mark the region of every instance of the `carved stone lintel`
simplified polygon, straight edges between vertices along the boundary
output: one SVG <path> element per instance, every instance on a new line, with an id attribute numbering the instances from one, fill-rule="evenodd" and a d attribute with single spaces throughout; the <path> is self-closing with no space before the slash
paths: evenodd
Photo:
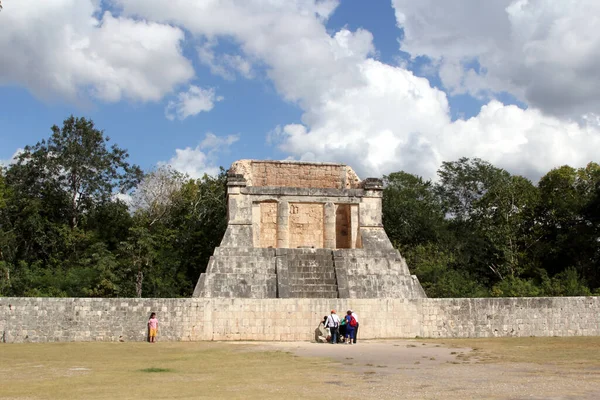
<path id="1" fill-rule="evenodd" d="M 377 178 L 367 178 L 362 182 L 364 190 L 383 190 L 383 182 L 381 179 Z"/>
<path id="2" fill-rule="evenodd" d="M 227 176 L 227 186 L 243 186 L 243 187 L 247 186 L 247 184 L 246 180 L 242 174 L 236 174 L 228 173 Z"/>

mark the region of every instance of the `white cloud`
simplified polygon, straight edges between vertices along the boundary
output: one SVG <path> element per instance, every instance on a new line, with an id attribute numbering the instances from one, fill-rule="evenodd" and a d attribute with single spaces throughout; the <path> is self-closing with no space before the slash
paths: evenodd
<path id="1" fill-rule="evenodd" d="M 165 110 L 165 116 L 170 120 L 178 119 L 183 120 L 188 117 L 196 115 L 201 112 L 206 112 L 213 109 L 215 101 L 219 101 L 223 100 L 223 96 L 216 96 L 214 88 L 204 89 L 191 84 L 187 92 L 180 92 L 177 96 L 177 101 L 169 101 L 169 102 Z"/>
<path id="2" fill-rule="evenodd" d="M 404 30 L 404 37 L 401 44 L 402 49 L 414 56 L 424 55 L 431 58 L 439 68 L 440 77 L 447 88 L 456 93 L 467 92 L 473 94 L 508 91 L 530 105 L 559 116 L 571 115 L 577 118 L 582 114 L 596 110 L 600 107 L 600 69 L 596 68 L 600 61 L 600 32 L 596 27 L 600 22 L 600 3 L 596 0 L 499 0 L 495 1 L 463 0 L 444 2 L 433 0 L 393 0 L 397 21 Z M 479 74 L 471 67 L 476 60 L 482 68 Z"/>
<path id="3" fill-rule="evenodd" d="M 205 174 L 216 176 L 219 172 L 219 166 L 217 163 L 219 153 L 226 151 L 234 143 L 239 140 L 239 135 L 229 135 L 225 137 L 219 137 L 211 133 L 207 133 L 201 143 L 194 148 L 190 147 L 175 150 L 175 154 L 168 162 L 159 162 L 158 165 L 169 165 L 174 169 L 191 177 L 196 179 L 200 178 Z"/>
<path id="4" fill-rule="evenodd" d="M 353 165 L 362 176 L 388 173 L 399 169 L 432 177 L 443 160 L 454 160 L 463 156 L 484 158 L 500 166 L 536 178 L 555 166 L 566 163 L 579 166 L 596 157 L 595 150 L 600 143 L 598 127 L 590 123 L 580 125 L 566 118 L 551 117 L 532 107 L 526 110 L 492 101 L 483 107 L 479 115 L 468 120 L 451 121 L 446 93 L 431 87 L 429 80 L 417 77 L 402 66 L 387 65 L 371 58 L 375 51 L 371 33 L 361 29 L 353 32 L 343 29 L 331 36 L 323 24 L 339 2 L 298 0 L 292 1 L 196 2 L 177 0 L 167 9 L 160 0 L 115 0 L 124 7 L 124 13 L 179 25 L 203 40 L 213 41 L 222 36 L 238 43 L 245 57 L 265 63 L 269 77 L 283 98 L 297 103 L 304 111 L 301 124 L 291 124 L 272 131 L 268 137 L 292 156 L 306 160 L 339 161 Z M 463 63 L 473 55 L 492 54 L 482 61 L 490 60 L 490 66 L 506 64 L 525 71 L 525 83 L 532 71 L 550 61 L 548 54 L 540 58 L 511 59 L 502 48 L 512 49 L 511 37 L 503 41 L 494 40 L 511 33 L 510 20 L 494 17 L 505 13 L 506 3 L 486 4 L 473 0 L 455 9 L 439 2 L 411 2 L 410 8 L 420 17 L 432 9 L 442 10 L 435 13 L 441 27 L 433 29 L 432 39 L 422 41 L 429 47 L 419 47 L 420 53 L 436 58 L 443 52 L 456 56 Z M 460 91 L 462 79 L 470 79 L 468 86 L 474 91 L 502 88 L 505 81 L 526 99 L 528 86 L 515 79 L 518 75 L 465 75 L 454 65 L 440 62 L 445 82 L 455 82 L 453 87 Z M 401 12 L 402 1 L 395 1 L 398 20 L 405 26 L 411 21 L 411 14 Z M 528 2 L 520 1 L 523 11 L 513 10 L 511 16 L 530 15 L 533 11 Z M 535 32 L 519 32 L 527 39 L 514 42 L 534 45 Z M 544 44 L 557 35 L 547 35 L 543 29 L 539 34 Z M 417 38 L 408 28 L 405 45 Z M 430 20 L 425 17 L 422 24 L 429 30 Z M 582 59 L 588 59 L 594 54 L 582 52 Z M 553 94 L 554 101 L 561 102 L 561 94 Z M 548 9 L 546 15 L 558 15 L 556 10 Z M 533 50 L 527 49 L 521 55 L 531 55 Z M 517 25 L 525 29 L 526 24 L 522 22 Z M 570 104 L 577 108 L 578 100 Z"/>
<path id="5" fill-rule="evenodd" d="M 22 148 L 18 148 L 9 159 L 4 160 L 0 159 L 0 167 L 9 167 L 9 166 L 17 161 L 17 157 L 25 150 Z"/>
<path id="6" fill-rule="evenodd" d="M 113 200 L 118 200 L 122 202 L 130 208 L 132 207 L 133 203 L 133 198 L 131 194 L 127 193 L 114 193 L 112 196 Z"/>
<path id="7" fill-rule="evenodd" d="M 125 98 L 137 101 L 157 101 L 179 84 L 185 83 L 195 75 L 190 61 L 183 56 L 180 45 L 184 38 L 183 30 L 169 25 L 114 16 L 109 11 L 97 16 L 100 11 L 98 0 L 55 0 L 51 1 L 21 0 L 17 2 L 8 2 L 0 16 L 2 29 L 0 39 L 0 77 L 0 85 L 18 84 L 26 87 L 37 96 L 48 100 L 58 96 L 74 102 L 89 96 L 108 102 L 115 102 Z"/>
<path id="8" fill-rule="evenodd" d="M 578 167 L 596 157 L 600 132 L 592 113 L 598 106 L 597 31 L 581 21 L 581 16 L 588 14 L 592 23 L 598 7 L 589 0 L 563 2 L 544 0 L 483 2 L 464 0 L 461 7 L 431 0 L 416 2 L 394 0 L 398 21 L 407 34 L 402 46 L 413 55 L 426 54 L 434 60 L 445 85 L 456 92 L 467 91 L 476 94 L 507 90 L 532 105 L 527 111 L 491 100 L 476 117 L 452 122 L 446 93 L 431 87 L 431 83 L 400 66 L 387 65 L 371 58 L 375 51 L 371 33 L 361 29 L 352 32 L 344 29 L 330 36 L 323 24 L 340 2 L 333 0 L 280 0 L 212 1 L 173 0 L 166 8 L 163 0 L 113 0 L 124 12 L 118 19 L 106 13 L 101 24 L 92 18 L 91 1 L 61 0 L 74 6 L 76 38 L 96 38 L 103 29 L 115 35 L 121 23 L 129 38 L 121 47 L 126 51 L 94 52 L 96 42 L 63 37 L 67 7 L 40 7 L 62 17 L 55 26 L 36 28 L 57 41 L 63 60 L 74 60 L 75 67 L 57 64 L 71 72 L 48 81 L 60 88 L 91 86 L 99 98 L 115 99 L 121 96 L 156 98 L 192 75 L 180 72 L 165 80 L 161 72 L 188 71 L 189 62 L 182 58 L 179 46 L 184 29 L 201 42 L 199 58 L 216 73 L 226 77 L 252 70 L 252 62 L 262 63 L 281 96 L 303 108 L 302 124 L 288 124 L 270 134 L 289 155 L 304 159 L 340 161 L 353 165 L 363 177 L 404 169 L 431 178 L 442 161 L 464 156 L 479 157 L 533 178 L 558 165 L 568 163 Z M 203 172 L 216 173 L 216 154 L 236 140 L 208 135 L 200 145 L 178 150 L 169 163 L 175 168 L 198 178 Z M 108 74 L 108 79 L 97 79 L 90 71 L 120 62 L 141 74 L 143 84 L 126 85 L 129 74 Z M 181 119 L 207 108 L 210 102 L 196 101 L 194 107 L 186 108 L 187 98 L 202 99 L 191 91 L 180 93 L 170 112 Z M 148 56 L 141 32 L 153 33 L 162 29 L 167 37 Z M 239 45 L 240 54 L 215 54 L 215 44 L 222 36 Z M 464 66 L 476 59 L 485 68 L 481 74 L 464 71 Z M 21 52 L 26 55 L 36 49 L 32 38 Z M 119 41 L 113 37 L 96 41 L 107 46 Z M 155 56 L 158 73 L 146 72 Z M 136 48 L 145 57 L 134 57 Z M 573 115 L 579 123 L 571 121 L 566 115 Z M 588 117 L 580 121 L 579 110 Z M 80 67 L 79 57 L 88 62 Z M 40 60 L 53 59 L 45 54 Z M 10 32 L 19 32 L 13 25 Z"/>

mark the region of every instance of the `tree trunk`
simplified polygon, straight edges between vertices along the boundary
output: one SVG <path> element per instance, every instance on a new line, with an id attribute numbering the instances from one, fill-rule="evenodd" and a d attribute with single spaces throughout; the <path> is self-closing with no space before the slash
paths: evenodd
<path id="1" fill-rule="evenodd" d="M 136 296 L 139 298 L 143 297 L 142 296 L 142 288 L 144 276 L 144 274 L 141 268 L 140 268 L 137 273 L 136 278 Z"/>

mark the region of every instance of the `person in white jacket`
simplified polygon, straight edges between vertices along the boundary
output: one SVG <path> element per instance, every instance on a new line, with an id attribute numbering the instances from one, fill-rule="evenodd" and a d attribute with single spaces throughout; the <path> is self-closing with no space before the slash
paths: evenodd
<path id="1" fill-rule="evenodd" d="M 340 322 L 340 320 L 335 311 L 336 310 L 331 310 L 331 314 L 327 317 L 327 321 L 326 322 L 325 327 L 330 329 L 331 337 L 331 341 L 332 345 L 337 343 L 338 335 L 338 330 Z"/>

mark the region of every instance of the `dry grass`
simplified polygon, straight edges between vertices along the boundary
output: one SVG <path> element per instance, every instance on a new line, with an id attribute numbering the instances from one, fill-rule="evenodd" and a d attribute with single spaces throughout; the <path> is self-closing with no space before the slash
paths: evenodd
<path id="1" fill-rule="evenodd" d="M 446 339 L 442 341 L 444 345 L 463 348 L 469 347 L 474 350 L 467 354 L 459 354 L 459 358 L 482 362 L 493 363 L 505 362 L 528 363 L 551 365 L 563 365 L 571 367 L 579 367 L 598 366 L 600 358 L 600 337 L 553 337 L 549 338 L 531 337 L 521 338 L 495 338 L 473 339 Z M 429 343 L 439 343 L 439 340 L 433 340 Z"/>
<path id="2" fill-rule="evenodd" d="M 159 343 L 155 345 L 144 343 L 69 343 L 65 344 L 16 344 L 0 346 L 0 399 L 138 399 L 142 398 L 169 399 L 225 398 L 234 399 L 279 399 L 283 396 L 293 398 L 315 398 L 313 388 L 323 387 L 323 368 L 330 363 L 324 360 L 307 358 L 295 358 L 284 352 L 238 352 L 239 346 L 214 343 Z"/>
<path id="3" fill-rule="evenodd" d="M 600 380 L 600 338 L 584 338 L 509 338 L 487 339 L 421 340 L 430 346 L 407 347 L 407 341 L 389 342 L 390 349 L 398 349 L 413 357 L 409 365 L 402 360 L 390 359 L 381 342 L 373 344 L 373 349 L 379 348 L 382 359 L 364 360 L 360 352 L 368 342 L 339 353 L 337 362 L 321 358 L 299 357 L 285 351 L 262 351 L 264 345 L 201 342 L 196 343 L 82 343 L 48 344 L 0 344 L 0 399 L 190 399 L 216 398 L 243 399 L 319 398 L 325 393 L 346 396 L 337 392 L 351 383 L 357 398 L 436 398 L 443 390 L 447 399 L 482 398 L 489 393 L 511 393 L 519 386 L 524 394 L 533 383 L 531 394 L 546 391 L 571 393 L 574 389 L 573 377 L 578 377 L 577 386 L 587 398 L 599 398 L 591 390 Z M 431 364 L 431 347 L 438 347 L 454 358 L 439 365 Z M 316 354 L 338 351 L 337 347 L 322 346 Z M 462 391 L 445 393 L 454 385 Z M 415 388 L 415 382 L 425 382 L 426 386 Z M 473 379 L 480 383 L 472 386 Z M 348 365 L 348 360 L 358 361 Z"/>

